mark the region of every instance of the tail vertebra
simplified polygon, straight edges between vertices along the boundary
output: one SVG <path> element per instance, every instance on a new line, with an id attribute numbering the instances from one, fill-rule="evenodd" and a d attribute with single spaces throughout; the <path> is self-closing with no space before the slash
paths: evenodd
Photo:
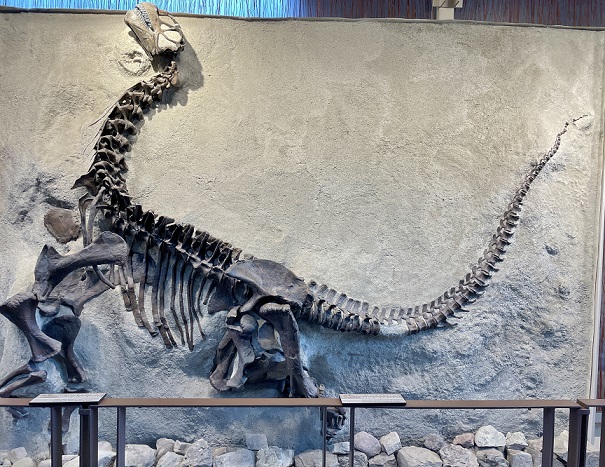
<path id="1" fill-rule="evenodd" d="M 473 302 L 484 293 L 494 272 L 498 271 L 496 264 L 502 261 L 519 221 L 522 204 L 531 184 L 547 163 L 558 151 L 562 135 L 566 133 L 569 123 L 566 123 L 563 129 L 557 136 L 553 146 L 526 174 L 523 182 L 510 201 L 488 246 L 471 270 L 459 283 L 431 302 L 410 308 L 405 308 L 398 306 L 384 307 L 372 306 L 366 302 L 350 298 L 324 285 L 320 285 L 313 281 L 308 283 L 314 298 L 312 305 L 300 311 L 300 317 L 310 322 L 339 331 L 353 331 L 365 334 L 379 334 L 381 324 L 389 325 L 396 321 L 402 328 L 402 334 L 406 335 L 448 324 L 448 318 L 454 316 L 457 311 L 463 311 L 464 306 Z"/>

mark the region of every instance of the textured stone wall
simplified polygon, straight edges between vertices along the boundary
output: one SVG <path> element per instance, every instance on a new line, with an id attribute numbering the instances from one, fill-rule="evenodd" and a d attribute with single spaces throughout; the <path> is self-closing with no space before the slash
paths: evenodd
<path id="1" fill-rule="evenodd" d="M 398 392 L 409 398 L 571 398 L 588 396 L 592 342 L 601 186 L 604 32 L 503 26 L 386 21 L 257 21 L 181 17 L 189 47 L 180 56 L 183 89 L 146 121 L 128 160 L 130 191 L 142 206 L 202 228 L 256 256 L 279 261 L 306 279 L 312 278 L 370 303 L 412 306 L 435 298 L 465 275 L 487 245 L 510 198 L 533 161 L 549 149 L 565 122 L 587 114 L 565 134 L 560 150 L 531 187 L 514 243 L 489 289 L 455 327 L 403 338 L 395 332 L 374 338 L 342 334 L 301 324 L 301 339 L 310 372 L 332 395 L 347 392 Z M 102 114 L 126 88 L 154 71 L 117 15 L 4 13 L 0 15 L 0 83 L 3 102 L 0 118 L 0 300 L 32 283 L 34 263 L 44 243 L 55 244 L 42 223 L 50 206 L 75 207 L 80 193 L 69 189 L 74 180 L 88 169 L 90 150 Z M 207 383 L 214 353 L 223 331 L 224 314 L 203 317 L 208 339 L 197 342 L 193 353 L 181 347 L 170 352 L 134 324 L 117 293 L 110 292 L 86 306 L 76 350 L 89 374 L 91 388 L 115 396 L 181 396 L 222 397 Z M 319 434 L 310 429 L 320 420 L 316 411 L 203 410 L 196 411 L 131 411 L 128 442 L 143 442 L 161 436 L 239 441 L 249 431 L 268 433 L 269 443 L 301 449 L 319 444 Z M 540 430 L 539 412 L 485 413 L 361 412 L 358 429 L 399 433 L 404 440 L 437 430 L 447 433 L 483 423 L 495 423 L 503 430 Z M 44 442 L 45 415 L 35 413 L 14 425 L 9 413 L 0 413 L 0 449 L 18 445 L 18 437 Z M 25 341 L 7 320 L 0 320 L 0 374 L 20 365 L 28 354 Z M 49 361 L 47 382 L 37 391 L 61 390 L 63 369 Z M 274 396 L 272 388 L 246 388 L 235 396 Z M 102 432 L 110 436 L 113 414 L 102 414 Z M 80 248 L 76 242 L 57 248 L 64 252 Z"/>

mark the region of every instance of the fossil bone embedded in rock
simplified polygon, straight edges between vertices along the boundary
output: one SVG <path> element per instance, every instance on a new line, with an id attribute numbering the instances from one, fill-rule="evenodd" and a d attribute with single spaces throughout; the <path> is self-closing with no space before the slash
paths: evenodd
<path id="1" fill-rule="evenodd" d="M 171 53 L 177 53 L 184 49 L 185 41 L 180 26 L 172 16 L 167 12 L 163 10 L 159 10 L 156 5 L 146 2 L 138 3 L 135 8 L 127 12 L 124 20 L 136 36 L 141 45 L 151 58 L 162 54 Z"/>

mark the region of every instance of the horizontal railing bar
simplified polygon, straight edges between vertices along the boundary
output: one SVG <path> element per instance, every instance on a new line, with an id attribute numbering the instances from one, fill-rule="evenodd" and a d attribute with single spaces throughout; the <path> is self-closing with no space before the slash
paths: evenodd
<path id="1" fill-rule="evenodd" d="M 100 408 L 107 407 L 218 407 L 323 407 L 342 406 L 340 399 L 334 398 L 105 398 L 98 404 Z"/>
<path id="2" fill-rule="evenodd" d="M 345 407 L 354 406 L 360 408 L 394 408 L 419 409 L 519 409 L 564 408 L 562 409 L 605 406 L 605 399 L 580 399 L 576 402 L 572 400 L 444 400 L 409 400 L 404 404 L 387 404 L 383 405 L 367 403 L 351 404 L 343 405 L 339 398 L 105 398 L 99 403 L 99 407 L 244 407 Z M 32 398 L 0 398 L 0 407 L 28 407 Z"/>

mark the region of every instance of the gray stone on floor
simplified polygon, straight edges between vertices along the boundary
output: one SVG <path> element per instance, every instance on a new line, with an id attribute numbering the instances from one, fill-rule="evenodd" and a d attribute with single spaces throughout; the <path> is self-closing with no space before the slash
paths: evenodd
<path id="1" fill-rule="evenodd" d="M 141 444 L 126 444 L 125 449 L 125 467 L 153 467 L 155 463 L 156 450 L 147 445 Z"/>
<path id="2" fill-rule="evenodd" d="M 255 451 L 259 451 L 261 449 L 268 447 L 268 443 L 266 435 L 260 434 L 249 433 L 245 435 L 247 449 Z"/>
<path id="3" fill-rule="evenodd" d="M 353 467 L 368 467 L 368 457 L 363 453 L 359 451 L 355 451 L 353 461 Z M 347 455 L 339 455 L 338 458 L 338 463 L 339 467 L 350 467 L 349 456 Z"/>
<path id="4" fill-rule="evenodd" d="M 314 450 L 310 451 L 307 451 L 300 454 L 295 457 L 294 462 L 295 467 L 322 467 L 322 450 Z M 326 455 L 326 467 L 338 467 L 338 459 L 334 454 L 327 452 Z"/>
<path id="5" fill-rule="evenodd" d="M 480 427 L 475 434 L 475 446 L 483 448 L 494 448 L 503 449 L 506 444 L 506 440 L 505 435 L 497 430 L 491 425 Z"/>
<path id="6" fill-rule="evenodd" d="M 14 467 L 36 467 L 36 465 L 33 459 L 29 457 L 25 457 L 15 461 L 12 465 Z"/>
<path id="7" fill-rule="evenodd" d="M 354 439 L 354 448 L 366 454 L 369 458 L 373 457 L 377 455 L 381 452 L 381 445 L 379 440 L 368 432 L 362 431 L 355 434 Z"/>
<path id="8" fill-rule="evenodd" d="M 508 467 L 508 461 L 504 457 L 503 453 L 499 450 L 494 448 L 486 448 L 484 449 L 480 449 L 476 451 L 476 455 L 478 462 L 481 467 Z"/>
<path id="9" fill-rule="evenodd" d="M 379 441 L 382 447 L 382 450 L 388 455 L 392 454 L 399 450 L 402 447 L 400 438 L 397 432 L 391 432 L 386 435 L 382 436 Z"/>
<path id="10" fill-rule="evenodd" d="M 256 457 L 255 452 L 251 450 L 242 448 L 232 452 L 228 452 L 219 456 L 214 459 L 214 467 L 255 467 L 255 463 Z"/>
<path id="11" fill-rule="evenodd" d="M 346 441 L 347 442 L 337 442 L 332 445 L 328 446 L 329 451 L 337 455 L 345 455 L 349 453 L 350 449 L 350 442 Z"/>
<path id="12" fill-rule="evenodd" d="M 553 452 L 563 460 L 567 461 L 568 451 L 569 432 L 567 430 L 563 430 L 559 435 L 555 437 L 554 441 L 554 445 Z"/>
<path id="13" fill-rule="evenodd" d="M 174 452 L 175 440 L 167 438 L 161 438 L 156 441 L 156 459 L 159 459 L 167 453 L 170 452 Z"/>
<path id="14" fill-rule="evenodd" d="M 189 446 L 186 451 L 185 456 L 182 463 L 182 467 L 212 467 L 212 453 L 208 444 L 204 439 L 199 439 Z"/>
<path id="15" fill-rule="evenodd" d="M 110 442 L 102 440 L 98 442 L 98 451 L 110 451 L 115 452 Z"/>
<path id="16" fill-rule="evenodd" d="M 533 467 L 533 460 L 531 454 L 522 451 L 514 450 L 509 450 L 508 453 L 507 459 L 511 467 Z"/>
<path id="17" fill-rule="evenodd" d="M 381 453 L 376 456 L 368 460 L 368 467 L 397 467 L 397 463 L 396 459 L 394 455 L 389 455 L 385 453 Z"/>
<path id="18" fill-rule="evenodd" d="M 170 451 L 162 455 L 157 463 L 157 467 L 180 467 L 185 456 Z"/>
<path id="19" fill-rule="evenodd" d="M 528 447 L 528 443 L 526 439 L 525 434 L 521 432 L 508 432 L 506 435 L 506 446 L 507 450 L 517 450 L 521 451 Z"/>
<path id="20" fill-rule="evenodd" d="M 442 467 L 443 464 L 438 454 L 431 450 L 420 447 L 411 446 L 407 447 L 404 447 L 398 451 L 396 457 L 399 467 Z"/>
<path id="21" fill-rule="evenodd" d="M 98 461 L 98 467 L 108 467 L 113 464 L 113 462 L 116 457 L 116 453 L 111 450 L 99 450 L 98 453 L 97 457 Z"/>
<path id="22" fill-rule="evenodd" d="M 173 452 L 174 452 L 178 454 L 185 455 L 187 451 L 191 445 L 191 443 L 183 442 L 176 440 L 174 445 Z"/>
<path id="23" fill-rule="evenodd" d="M 284 449 L 274 446 L 263 448 L 256 453 L 256 467 L 291 467 L 294 463 L 294 451 L 290 449 Z"/>
<path id="24" fill-rule="evenodd" d="M 478 467 L 478 463 L 476 455 L 471 451 L 459 445 L 447 444 L 438 452 L 441 458 L 444 466 L 449 467 Z"/>
<path id="25" fill-rule="evenodd" d="M 430 451 L 438 452 L 446 443 L 442 436 L 439 434 L 433 433 L 435 434 L 430 434 L 425 437 L 423 443 L 426 448 L 432 450 Z"/>
<path id="26" fill-rule="evenodd" d="M 475 444 L 474 441 L 474 434 L 472 433 L 464 433 L 456 436 L 453 440 L 452 444 L 457 445 L 459 445 L 465 448 L 473 448 Z"/>
<path id="27" fill-rule="evenodd" d="M 12 463 L 16 463 L 14 462 L 18 460 L 27 457 L 27 452 L 25 448 L 23 447 L 18 447 L 11 450 L 6 453 L 5 459 L 7 459 Z"/>

